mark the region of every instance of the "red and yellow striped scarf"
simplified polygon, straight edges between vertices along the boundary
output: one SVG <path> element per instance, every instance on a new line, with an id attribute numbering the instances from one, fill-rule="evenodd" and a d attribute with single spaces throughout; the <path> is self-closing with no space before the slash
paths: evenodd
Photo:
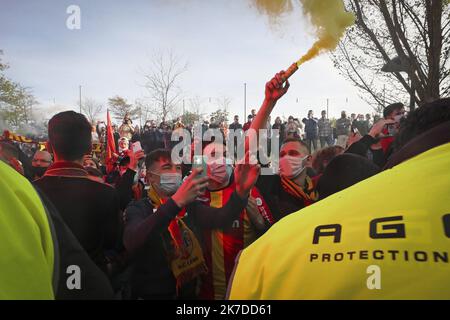
<path id="1" fill-rule="evenodd" d="M 285 177 L 281 177 L 281 182 L 283 189 L 294 197 L 303 199 L 305 206 L 311 205 L 313 203 L 318 200 L 318 195 L 315 190 L 313 182 L 309 176 L 306 176 L 305 181 L 305 187 L 303 188 L 295 183 L 295 182 Z"/>
<path id="2" fill-rule="evenodd" d="M 201 247 L 195 235 L 187 226 L 182 219 L 186 214 L 186 210 L 183 208 L 175 218 L 170 223 L 168 229 L 171 239 L 170 244 L 165 243 L 166 251 L 170 267 L 177 283 L 177 290 L 185 283 L 192 280 L 208 271 L 203 255 Z M 160 198 L 154 188 L 151 185 L 148 191 L 148 197 L 154 208 L 156 208 L 165 203 L 165 199 Z"/>
<path id="3" fill-rule="evenodd" d="M 210 272 L 202 277 L 202 282 L 200 292 L 200 299 L 211 300 L 224 300 L 228 283 L 234 268 L 234 264 L 236 257 L 240 251 L 252 243 L 257 237 L 255 230 L 250 221 L 245 209 L 226 227 L 213 229 L 204 228 L 203 233 L 205 260 Z M 214 208 L 221 208 L 226 205 L 236 188 L 234 182 L 228 186 L 220 190 L 212 191 L 206 191 L 204 197 L 204 204 Z"/>

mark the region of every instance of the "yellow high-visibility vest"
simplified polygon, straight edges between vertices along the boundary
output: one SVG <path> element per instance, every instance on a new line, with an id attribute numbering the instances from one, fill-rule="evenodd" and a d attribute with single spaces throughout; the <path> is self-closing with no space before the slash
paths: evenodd
<path id="1" fill-rule="evenodd" d="M 434 148 L 379 174 L 348 188 L 287 217 L 276 224 L 263 236 L 241 253 L 230 289 L 230 299 L 450 299 L 450 143 Z"/>
<path id="2" fill-rule="evenodd" d="M 52 284 L 54 261 L 54 250 L 52 236 L 47 216 L 40 198 L 28 180 L 2 161 L 0 161 L 0 292 L 0 299 L 54 299 L 54 294 Z"/>

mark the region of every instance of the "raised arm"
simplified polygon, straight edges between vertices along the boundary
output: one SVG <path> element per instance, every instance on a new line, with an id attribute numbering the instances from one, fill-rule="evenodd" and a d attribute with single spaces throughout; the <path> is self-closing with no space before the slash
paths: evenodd
<path id="1" fill-rule="evenodd" d="M 281 71 L 274 76 L 270 81 L 266 83 L 265 92 L 265 98 L 262 105 L 258 111 L 256 116 L 252 123 L 250 128 L 254 130 L 258 134 L 260 129 L 265 129 L 269 117 L 278 100 L 288 91 L 290 85 L 288 80 L 283 84 L 282 76 L 285 71 Z M 247 142 L 246 145 L 247 148 Z M 248 150 L 248 148 L 245 149 Z"/>

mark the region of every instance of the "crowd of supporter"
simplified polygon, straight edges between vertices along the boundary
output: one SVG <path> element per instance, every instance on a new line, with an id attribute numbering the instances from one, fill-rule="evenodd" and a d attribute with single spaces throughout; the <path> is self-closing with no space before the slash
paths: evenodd
<path id="1" fill-rule="evenodd" d="M 286 122 L 277 116 L 272 124 L 270 114 L 277 101 L 289 90 L 278 73 L 266 86 L 264 103 L 259 110 L 253 110 L 243 125 L 235 115 L 231 124 L 213 118 L 200 124 L 202 136 L 212 129 L 218 130 L 222 138 L 196 140 L 193 126 L 183 124 L 182 118 L 158 124 L 152 120 L 146 121 L 142 128 L 135 125 L 128 114 L 121 124 L 109 126 L 101 121 L 93 127 L 82 114 L 71 111 L 59 112 L 48 122 L 48 140 L 44 149 L 25 153 L 19 142 L 0 141 L 0 167 L 5 177 L 21 182 L 1 187 L 20 189 L 22 185 L 32 183 L 27 192 L 36 192 L 47 213 L 44 218 L 49 220 L 55 258 L 50 274 L 59 269 L 59 277 L 53 277 L 53 286 L 50 290 L 56 299 L 225 299 L 238 254 L 291 214 L 301 214 L 303 209 L 378 174 L 415 155 L 449 142 L 449 134 L 450 114 L 450 99 L 443 99 L 431 102 L 407 114 L 403 104 L 397 103 L 385 107 L 381 118 L 370 115 L 341 113 L 341 117 L 335 121 L 328 119 L 325 109 L 317 119 L 312 110 L 302 110 L 308 116 L 300 120 L 290 115 Z M 181 141 L 172 136 L 185 129 L 201 151 L 200 162 L 196 163 L 194 151 L 188 157 L 190 161 L 180 163 L 174 160 L 172 149 Z M 82 271 L 81 290 L 67 288 L 66 271 L 70 265 L 78 265 Z M 257 141 L 267 143 L 269 162 L 263 162 L 261 145 L 257 154 L 250 153 L 248 142 L 252 135 Z M 445 134 L 436 135 L 437 139 L 421 140 L 420 145 L 413 139 L 437 130 Z M 32 286 L 32 296 L 39 297 L 40 291 Z M 16 268 L 29 268 L 15 259 Z M 237 149 L 244 145 L 244 154 L 239 157 Z M 101 146 L 99 150 L 93 150 L 93 140 Z M 271 148 L 273 141 L 278 141 L 278 150 Z M 259 129 L 266 129 L 263 140 Z M 237 144 L 230 149 L 226 141 Z M 10 200 L 2 197 L 2 206 Z M 277 163 L 269 161 L 275 154 Z M 18 204 L 21 211 L 29 208 Z M 9 287 L 16 293 L 22 289 Z M 108 155 L 107 150 L 115 151 Z"/>

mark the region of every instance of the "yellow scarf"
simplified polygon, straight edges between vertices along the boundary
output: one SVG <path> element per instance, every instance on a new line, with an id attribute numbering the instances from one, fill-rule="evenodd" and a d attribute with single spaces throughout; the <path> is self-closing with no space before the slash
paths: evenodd
<path id="1" fill-rule="evenodd" d="M 183 220 L 186 212 L 184 207 L 177 216 L 171 222 L 168 228 L 168 231 L 171 237 L 169 245 L 164 241 L 168 259 L 172 272 L 177 281 L 177 290 L 185 283 L 191 280 L 208 271 L 203 255 L 201 247 L 195 235 L 187 226 Z M 148 191 L 148 197 L 154 208 L 157 208 L 165 202 L 163 198 L 162 200 L 151 185 Z"/>

